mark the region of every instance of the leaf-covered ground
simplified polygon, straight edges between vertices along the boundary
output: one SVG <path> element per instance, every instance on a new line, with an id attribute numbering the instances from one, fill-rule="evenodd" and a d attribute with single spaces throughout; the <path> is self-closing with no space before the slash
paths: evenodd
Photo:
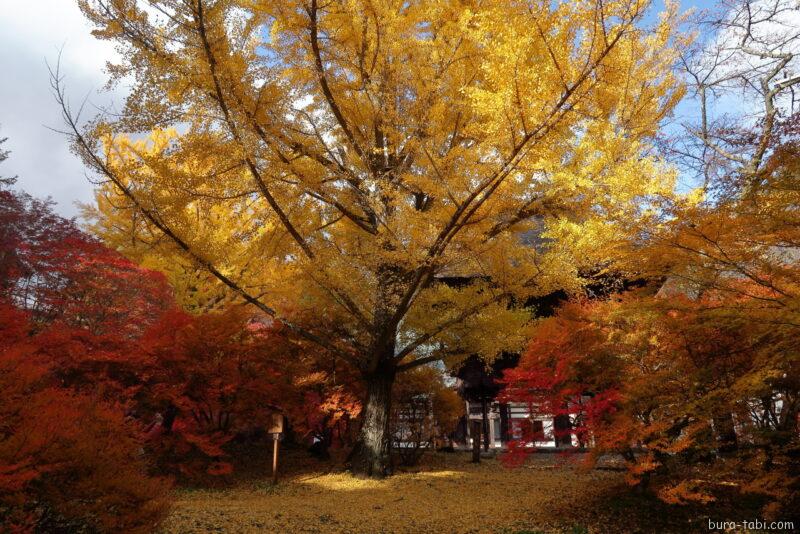
<path id="1" fill-rule="evenodd" d="M 175 507 L 163 530 L 169 533 L 236 532 L 416 533 L 488 533 L 529 534 L 541 532 L 666 532 L 707 531 L 707 519 L 696 511 L 669 507 L 649 498 L 632 495 L 624 485 L 622 473 L 608 468 L 586 472 L 555 454 L 538 454 L 522 468 L 507 469 L 497 460 L 485 460 L 479 465 L 470 464 L 463 454 L 437 454 L 421 467 L 401 472 L 385 480 L 361 480 L 344 473 L 321 470 L 288 475 L 274 488 L 267 478 L 244 480 L 227 489 L 180 490 Z"/>

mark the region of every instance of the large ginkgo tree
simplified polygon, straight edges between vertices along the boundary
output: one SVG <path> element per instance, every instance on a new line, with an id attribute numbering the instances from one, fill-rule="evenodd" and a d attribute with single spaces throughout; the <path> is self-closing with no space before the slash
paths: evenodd
<path id="1" fill-rule="evenodd" d="M 441 0 L 84 0 L 79 3 L 100 38 L 117 43 L 121 63 L 109 67 L 111 80 L 132 87 L 124 106 L 85 125 L 67 104 L 61 77 L 55 73 L 54 84 L 78 152 L 105 181 L 99 186 L 98 231 L 127 254 L 157 254 L 159 267 L 172 276 L 188 267 L 209 272 L 226 290 L 286 324 L 298 337 L 322 347 L 359 369 L 366 383 L 363 423 L 352 469 L 368 477 L 388 473 L 390 393 L 396 373 L 443 359 L 449 364 L 470 353 L 490 358 L 522 346 L 530 313 L 521 307 L 528 297 L 581 285 L 580 273 L 608 266 L 642 224 L 649 224 L 659 213 L 649 208 L 653 197 L 671 194 L 674 176 L 649 154 L 651 138 L 682 92 L 670 72 L 677 50 L 674 9 L 658 17 L 642 0 L 513 1 Z M 466 284 L 442 283 L 443 278 L 472 281 Z M 299 321 L 310 312 L 320 321 Z"/>

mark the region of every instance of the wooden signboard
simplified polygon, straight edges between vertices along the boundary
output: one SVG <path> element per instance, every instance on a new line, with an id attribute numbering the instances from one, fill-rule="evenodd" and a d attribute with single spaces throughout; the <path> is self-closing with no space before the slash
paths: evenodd
<path id="1" fill-rule="evenodd" d="M 269 433 L 274 434 L 279 434 L 283 432 L 283 415 L 277 413 L 272 415 L 271 424 L 268 430 Z"/>

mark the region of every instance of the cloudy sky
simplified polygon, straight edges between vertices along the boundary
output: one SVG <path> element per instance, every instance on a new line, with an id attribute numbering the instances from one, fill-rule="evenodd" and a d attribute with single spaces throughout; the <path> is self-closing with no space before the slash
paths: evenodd
<path id="1" fill-rule="evenodd" d="M 71 153 L 63 135 L 50 131 L 47 127 L 61 128 L 59 110 L 50 91 L 46 60 L 52 64 L 56 61 L 59 49 L 63 47 L 62 66 L 69 94 L 78 101 L 88 94 L 94 105 L 108 105 L 112 100 L 121 102 L 122 91 L 110 94 L 101 91 L 106 79 L 104 68 L 105 62 L 114 57 L 113 47 L 108 43 L 98 41 L 90 35 L 91 28 L 84 20 L 75 2 L 71 0 L 0 0 L 0 62 L 3 74 L 0 80 L 0 136 L 9 138 L 2 148 L 12 151 L 10 157 L 0 167 L 0 176 L 18 176 L 18 187 L 38 197 L 50 196 L 58 203 L 57 210 L 68 217 L 77 214 L 76 201 L 87 202 L 92 200 L 92 187 L 86 178 L 82 163 Z"/>

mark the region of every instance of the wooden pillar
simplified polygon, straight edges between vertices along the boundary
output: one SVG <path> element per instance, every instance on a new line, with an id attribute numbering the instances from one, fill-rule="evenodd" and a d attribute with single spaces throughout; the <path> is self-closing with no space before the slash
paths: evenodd
<path id="1" fill-rule="evenodd" d="M 500 428 L 500 437 L 501 445 L 505 445 L 510 439 L 509 437 L 510 433 L 510 407 L 508 403 L 500 403 L 499 406 Z"/>
<path id="2" fill-rule="evenodd" d="M 490 438 L 489 428 L 488 409 L 488 403 L 486 397 L 484 396 L 481 401 L 482 413 L 482 428 L 483 442 L 484 450 L 488 452 L 490 444 L 489 440 Z"/>
<path id="3" fill-rule="evenodd" d="M 553 422 L 554 441 L 557 448 L 568 448 L 572 447 L 572 426 L 568 415 L 555 415 Z"/>
<path id="4" fill-rule="evenodd" d="M 283 430 L 284 416 L 279 413 L 274 413 L 272 416 L 272 420 L 271 425 L 268 430 L 273 440 L 273 450 L 272 473 L 272 483 L 277 485 L 278 475 L 278 461 L 279 443 Z"/>
<path id="5" fill-rule="evenodd" d="M 278 433 L 273 436 L 273 451 L 272 474 L 272 481 L 273 485 L 277 484 L 278 478 L 278 460 L 279 442 L 280 442 Z"/>
<path id="6" fill-rule="evenodd" d="M 478 420 L 470 420 L 470 432 L 472 440 L 472 463 L 480 463 L 481 433 L 482 426 L 482 421 Z"/>

